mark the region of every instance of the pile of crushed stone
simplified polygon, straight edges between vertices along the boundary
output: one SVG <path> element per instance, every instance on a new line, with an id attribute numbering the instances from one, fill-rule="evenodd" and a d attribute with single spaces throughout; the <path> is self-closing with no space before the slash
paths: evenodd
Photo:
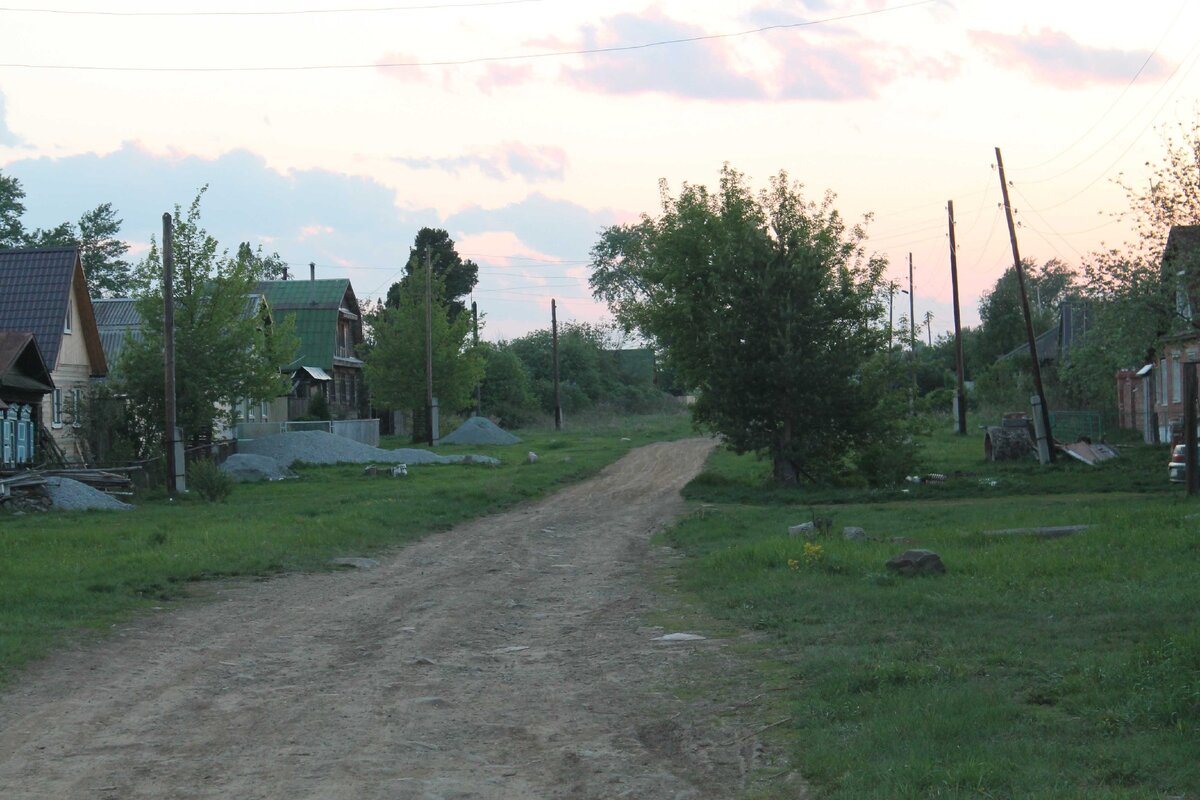
<path id="1" fill-rule="evenodd" d="M 296 431 L 239 442 L 239 453 L 266 456 L 275 459 L 281 468 L 286 468 L 298 461 L 312 464 L 371 463 L 441 464 L 464 463 L 498 464 L 498 459 L 479 455 L 440 456 L 426 450 L 412 449 L 386 450 L 322 431 Z"/>
<path id="2" fill-rule="evenodd" d="M 279 480 L 296 477 L 296 473 L 288 469 L 281 467 L 277 460 L 267 456 L 244 453 L 239 453 L 228 457 L 219 467 L 221 471 L 229 475 L 236 481 L 240 483 L 267 480 Z"/>
<path id="3" fill-rule="evenodd" d="M 99 490 L 78 481 L 64 477 L 46 477 L 45 488 L 55 510 L 118 510 L 125 511 L 132 510 L 135 506 L 123 502 Z"/>
<path id="4" fill-rule="evenodd" d="M 444 437 L 440 441 L 447 444 L 485 445 L 506 445 L 519 443 L 521 439 L 497 426 L 485 417 L 475 416 L 467 420 L 452 433 Z"/>

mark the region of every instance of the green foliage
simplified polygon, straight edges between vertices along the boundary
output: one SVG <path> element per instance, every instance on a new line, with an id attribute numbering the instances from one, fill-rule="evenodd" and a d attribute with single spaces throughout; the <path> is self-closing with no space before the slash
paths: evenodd
<path id="1" fill-rule="evenodd" d="M 693 412 L 698 422 L 721 434 L 736 451 L 770 454 L 778 482 L 824 481 L 846 468 L 848 453 L 892 438 L 896 404 L 881 404 L 863 375 L 864 364 L 884 347 L 883 305 L 879 298 L 884 262 L 866 257 L 862 226 L 848 227 L 834 207 L 831 193 L 819 204 L 807 201 L 784 172 L 773 178 L 768 189 L 754 195 L 741 173 L 725 166 L 717 192 L 686 183 L 676 198 L 663 189 L 663 215 L 606 230 L 592 252 L 594 296 L 605 300 L 622 325 L 661 345 L 678 382 L 699 389 Z"/>
<path id="2" fill-rule="evenodd" d="M 976 355 L 986 364 L 991 364 L 998 357 L 1028 342 L 1015 267 L 1008 267 L 991 290 L 980 297 L 979 312 L 981 321 L 980 334 Z M 1039 267 L 1027 260 L 1023 262 L 1026 291 L 1029 300 L 1034 335 L 1038 335 L 1057 324 L 1057 306 L 1074 288 L 1074 273 L 1067 265 L 1055 258 Z"/>
<path id="3" fill-rule="evenodd" d="M 372 345 L 365 355 L 365 377 L 375 404 L 381 407 L 398 409 L 424 407 L 426 402 L 426 305 L 424 284 L 401 283 L 396 296 L 397 306 L 378 308 L 367 315 L 373 335 Z M 471 405 L 474 389 L 483 375 L 484 365 L 480 352 L 469 343 L 473 323 L 469 315 L 460 314 L 453 320 L 439 280 L 434 277 L 432 321 L 433 392 L 444 414 L 465 409 Z"/>
<path id="4" fill-rule="evenodd" d="M 252 249 L 248 242 L 243 242 L 239 244 L 235 258 L 240 268 L 248 273 L 255 275 L 258 280 L 276 280 L 283 279 L 287 266 L 278 253 L 274 252 L 269 255 L 264 255 L 261 244 Z"/>
<path id="5" fill-rule="evenodd" d="M 249 297 L 259 276 L 254 270 L 218 251 L 219 243 L 200 226 L 201 189 L 185 214 L 176 205 L 173 228 L 177 418 L 187 437 L 210 431 L 216 422 L 232 423 L 239 401 L 263 402 L 286 393 L 290 387 L 279 369 L 293 359 L 297 346 L 292 320 L 272 324 L 262 306 L 254 305 Z M 145 429 L 161 432 L 164 415 L 162 355 L 164 348 L 160 254 L 155 242 L 135 273 L 135 295 L 143 323 L 141 340 L 127 340 L 118 369 L 120 388 L 127 394 L 134 414 Z"/>
<path id="6" fill-rule="evenodd" d="M 76 237 L 81 253 L 81 257 L 91 297 L 123 297 L 128 295 L 132 285 L 131 266 L 124 258 L 129 248 L 125 242 L 117 238 L 123 221 L 117 217 L 117 213 L 110 203 L 104 203 L 83 214 L 78 223 Z"/>
<path id="7" fill-rule="evenodd" d="M 195 460 L 187 466 L 187 481 L 190 489 L 194 491 L 207 503 L 224 502 L 232 492 L 234 487 L 234 481 L 232 477 L 221 470 L 217 464 L 210 458 Z"/>
<path id="8" fill-rule="evenodd" d="M 433 277 L 439 281 L 440 291 L 439 295 L 447 309 L 451 320 L 456 320 L 466 307 L 461 299 L 470 294 L 478 281 L 478 265 L 469 259 L 463 260 L 456 250 L 454 242 L 446 230 L 423 227 L 416 235 L 404 278 L 390 287 L 384 304 L 390 308 L 400 308 L 405 292 L 424 286 L 426 267 L 426 254 L 428 250 Z"/>
<path id="9" fill-rule="evenodd" d="M 311 396 L 307 405 L 306 416 L 312 420 L 331 420 L 331 415 L 328 403 L 324 394 L 318 392 Z"/>
<path id="10" fill-rule="evenodd" d="M 17 178 L 0 174 L 0 248 L 10 248 L 22 246 L 25 240 L 25 232 L 21 218 L 24 214 L 25 208 L 22 201 L 26 195 Z"/>
<path id="11" fill-rule="evenodd" d="M 484 414 L 498 418 L 502 427 L 515 428 L 527 423 L 535 416 L 537 409 L 531 390 L 530 379 L 522 361 L 508 346 L 487 346 L 485 350 L 485 371 L 481 391 L 481 401 Z"/>
<path id="12" fill-rule="evenodd" d="M 80 415 L 82 445 L 87 462 L 93 466 L 117 465 L 150 458 L 157 452 L 157 443 L 154 439 L 157 429 L 148 427 L 134 414 L 126 398 L 114 390 L 112 383 L 96 383 L 90 387 L 84 398 L 81 409 L 71 411 Z"/>

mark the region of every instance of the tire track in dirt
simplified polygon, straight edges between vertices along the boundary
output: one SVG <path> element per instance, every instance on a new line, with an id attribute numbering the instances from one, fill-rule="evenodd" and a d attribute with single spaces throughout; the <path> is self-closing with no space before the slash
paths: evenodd
<path id="1" fill-rule="evenodd" d="M 9 798 L 728 798 L 745 785 L 755 744 L 689 725 L 686 705 L 665 691 L 712 655 L 719 642 L 663 645 L 641 619 L 655 601 L 647 580 L 657 556 L 648 537 L 682 511 L 679 489 L 698 472 L 713 443 L 692 440 L 641 447 L 591 479 L 538 503 L 457 527 L 397 551 L 377 569 L 221 585 L 213 599 L 123 626 L 102 642 L 56 655 L 32 669 L 0 699 L 0 797 Z"/>

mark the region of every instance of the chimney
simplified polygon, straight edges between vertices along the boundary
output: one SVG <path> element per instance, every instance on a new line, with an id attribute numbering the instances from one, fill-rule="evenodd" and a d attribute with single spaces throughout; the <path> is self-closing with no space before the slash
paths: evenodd
<path id="1" fill-rule="evenodd" d="M 315 281 L 315 262 L 310 262 L 310 280 Z"/>

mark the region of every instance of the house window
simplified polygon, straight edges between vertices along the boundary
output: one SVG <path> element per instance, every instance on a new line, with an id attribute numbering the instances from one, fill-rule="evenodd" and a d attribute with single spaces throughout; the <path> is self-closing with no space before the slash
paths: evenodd
<path id="1" fill-rule="evenodd" d="M 64 334 L 72 334 L 72 315 L 73 301 L 72 294 L 69 290 L 67 301 L 66 313 L 64 323 Z"/>
<path id="2" fill-rule="evenodd" d="M 1167 385 L 1168 377 L 1167 367 L 1168 363 L 1166 359 L 1161 359 L 1159 367 L 1158 383 L 1159 385 L 1159 400 L 1160 404 L 1165 406 L 1168 402 L 1167 395 Z"/>
<path id="3" fill-rule="evenodd" d="M 270 405 L 268 401 L 262 401 L 260 404 L 260 414 L 262 422 L 269 422 L 269 411 Z"/>
<path id="4" fill-rule="evenodd" d="M 1171 398 L 1174 403 L 1182 402 L 1182 373 L 1180 360 L 1178 354 L 1172 358 L 1171 383 Z"/>
<path id="5" fill-rule="evenodd" d="M 57 388 L 53 390 L 52 399 L 52 426 L 58 428 L 62 428 L 62 390 Z"/>
<path id="6" fill-rule="evenodd" d="M 70 410 L 72 421 L 72 427 L 77 428 L 82 427 L 82 412 L 83 408 L 82 401 L 82 390 L 74 387 L 71 391 L 71 398 L 72 406 Z"/>

